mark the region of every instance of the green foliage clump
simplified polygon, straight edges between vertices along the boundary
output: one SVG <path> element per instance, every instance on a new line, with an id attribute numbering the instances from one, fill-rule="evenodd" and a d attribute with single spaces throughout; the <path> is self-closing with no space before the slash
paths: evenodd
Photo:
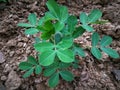
<path id="1" fill-rule="evenodd" d="M 74 44 L 74 39 L 82 35 L 85 31 L 92 32 L 92 34 L 91 39 L 92 37 L 91 45 L 91 49 L 90 50 L 94 57 L 95 57 L 100 60 L 102 57 L 101 51 L 102 53 L 102 51 L 114 58 L 119 58 L 119 54 L 114 50 L 109 47 L 113 39 L 109 36 L 104 36 L 101 38 L 91 25 L 92 24 L 104 23 L 105 22 L 98 20 L 101 18 L 102 14 L 100 10 L 96 9 L 92 10 L 88 15 L 84 12 L 81 13 L 79 17 L 79 21 L 78 21 L 76 16 L 72 15 L 69 14 L 68 11 L 67 7 L 59 5 L 53 0 L 48 0 L 46 4 L 49 11 L 45 13 L 44 17 L 40 18 L 40 20 L 37 19 L 36 14 L 31 13 L 28 17 L 28 19 L 29 23 L 20 23 L 17 25 L 26 28 L 25 33 L 27 35 L 33 35 L 38 33 L 42 33 L 39 37 L 35 38 L 35 42 L 33 46 L 38 53 L 37 57 L 38 59 L 33 58 L 35 57 L 29 56 L 27 61 L 25 62 L 21 62 L 19 66 L 20 69 L 26 71 L 24 75 L 23 76 L 24 78 L 29 77 L 32 73 L 38 74 L 42 73 L 44 76 L 49 77 L 48 83 L 50 87 L 55 87 L 59 82 L 60 77 L 64 80 L 68 81 L 72 81 L 74 79 L 74 75 L 69 71 L 69 67 L 77 68 L 79 65 L 79 60 L 76 59 L 75 56 L 78 55 L 85 58 L 85 54 L 84 49 L 75 43 Z M 81 25 L 77 25 L 80 20 Z"/>

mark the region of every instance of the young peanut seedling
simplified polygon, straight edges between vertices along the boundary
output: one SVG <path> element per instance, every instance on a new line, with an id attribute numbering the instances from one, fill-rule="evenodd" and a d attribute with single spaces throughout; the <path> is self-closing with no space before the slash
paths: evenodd
<path id="1" fill-rule="evenodd" d="M 67 7 L 58 4 L 53 0 L 48 0 L 46 4 L 49 11 L 45 13 L 44 17 L 40 18 L 40 20 L 37 20 L 36 14 L 31 13 L 28 17 L 28 19 L 29 23 L 20 23 L 17 25 L 26 28 L 25 33 L 27 35 L 31 35 L 39 33 L 41 33 L 36 42 L 33 46 L 38 53 L 37 57 L 39 58 L 37 59 L 36 60 L 33 56 L 29 56 L 27 61 L 25 62 L 21 62 L 19 66 L 20 69 L 26 71 L 24 75 L 23 76 L 24 78 L 29 77 L 32 73 L 38 74 L 42 73 L 44 76 L 49 77 L 48 83 L 50 87 L 55 87 L 59 82 L 60 77 L 65 80 L 67 81 L 71 81 L 74 79 L 74 75 L 67 69 L 70 67 L 77 68 L 78 66 L 79 60 L 76 59 L 75 56 L 78 55 L 85 58 L 85 54 L 84 49 L 75 43 L 74 44 L 74 39 L 82 35 L 85 31 L 89 32 L 93 32 L 92 33 L 91 39 L 92 37 L 91 45 L 92 45 L 90 50 L 94 57 L 96 57 L 99 61 L 102 57 L 101 51 L 102 53 L 102 51 L 114 58 L 119 58 L 119 54 L 114 50 L 109 47 L 113 39 L 109 36 L 104 36 L 101 38 L 91 25 L 91 24 L 104 23 L 101 21 L 99 21 L 102 15 L 101 11 L 97 9 L 92 10 L 88 15 L 84 12 L 80 13 L 79 22 L 80 20 L 81 25 L 78 25 L 78 21 L 76 16 L 72 15 L 69 14 L 68 11 Z"/>

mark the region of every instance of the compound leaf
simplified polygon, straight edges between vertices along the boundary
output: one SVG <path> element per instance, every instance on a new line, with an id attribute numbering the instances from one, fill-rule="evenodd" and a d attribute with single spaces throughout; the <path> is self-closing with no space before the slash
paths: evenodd
<path id="1" fill-rule="evenodd" d="M 54 62 L 55 54 L 56 54 L 54 50 L 48 50 L 44 52 L 42 52 L 39 56 L 39 63 L 44 66 L 48 66 L 52 64 Z"/>
<path id="2" fill-rule="evenodd" d="M 100 45 L 103 46 L 107 46 L 111 44 L 112 42 L 112 38 L 109 36 L 104 36 L 101 40 Z"/>
<path id="3" fill-rule="evenodd" d="M 120 57 L 118 53 L 116 53 L 118 52 L 110 48 L 105 47 L 101 47 L 101 50 L 108 54 L 109 55 L 114 58 L 119 58 Z"/>
<path id="4" fill-rule="evenodd" d="M 98 33 L 96 32 L 95 31 L 92 35 L 92 46 L 96 46 L 98 44 L 100 37 Z"/>
<path id="5" fill-rule="evenodd" d="M 26 72 L 25 73 L 23 76 L 25 78 L 29 77 L 32 73 L 33 75 L 34 68 L 32 68 Z"/>
<path id="6" fill-rule="evenodd" d="M 59 50 L 57 51 L 57 55 L 60 60 L 65 63 L 70 63 L 74 61 L 74 55 L 72 51 L 73 50 L 66 49 L 64 50 Z"/>
<path id="7" fill-rule="evenodd" d="M 100 51 L 97 47 L 92 47 L 91 50 L 91 52 L 93 55 L 94 56 L 98 59 L 101 59 L 102 55 Z"/>
<path id="8" fill-rule="evenodd" d="M 23 70 L 27 70 L 33 67 L 33 65 L 27 62 L 21 62 L 19 65 L 19 69 Z"/>
<path id="9" fill-rule="evenodd" d="M 72 81 L 74 78 L 73 74 L 70 72 L 66 70 L 67 71 L 60 71 L 60 74 L 63 79 L 67 81 Z"/>
<path id="10" fill-rule="evenodd" d="M 49 80 L 48 83 L 50 87 L 55 87 L 59 82 L 59 73 L 56 73 L 52 75 Z"/>

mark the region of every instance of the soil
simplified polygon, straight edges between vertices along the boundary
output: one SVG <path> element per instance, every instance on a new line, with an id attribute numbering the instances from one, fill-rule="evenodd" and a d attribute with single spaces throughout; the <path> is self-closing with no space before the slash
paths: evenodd
<path id="1" fill-rule="evenodd" d="M 59 85 L 56 88 L 52 89 L 47 86 L 47 79 L 40 75 L 35 76 L 35 74 L 28 78 L 24 79 L 23 80 L 22 76 L 24 72 L 19 70 L 18 67 L 19 63 L 26 60 L 28 55 L 32 55 L 35 56 L 36 54 L 32 46 L 32 44 L 34 41 L 34 36 L 25 36 L 23 32 L 24 32 L 24 29 L 17 26 L 18 22 L 25 22 L 27 21 L 27 17 L 30 13 L 34 13 L 33 12 L 37 14 L 38 18 L 42 17 L 47 10 L 45 4 L 46 0 L 7 0 L 10 2 L 6 4 L 4 3 L 0 3 L 0 90 L 120 90 L 120 81 L 115 78 L 114 73 L 111 73 L 115 70 L 120 70 L 120 58 L 118 59 L 113 59 L 109 57 L 105 54 L 103 55 L 103 59 L 100 61 L 96 60 L 87 49 L 86 52 L 87 57 L 83 58 L 80 58 L 80 65 L 78 69 L 74 69 L 70 70 L 75 74 L 75 80 L 71 82 L 66 82 L 62 80 L 61 80 Z M 113 38 L 113 42 L 111 46 L 113 49 L 117 50 L 120 55 L 120 0 L 74 0 L 76 1 L 70 0 L 58 0 L 59 3 L 65 5 L 69 8 L 69 12 L 74 15 L 79 16 L 80 12 L 84 11 L 88 13 L 94 8 L 99 8 L 103 13 L 103 20 L 109 20 L 109 22 L 103 25 L 94 25 L 95 30 L 102 36 L 105 35 L 109 35 Z M 90 41 L 91 34 L 90 33 L 86 33 L 81 37 L 77 38 L 76 41 L 82 45 L 82 46 L 87 45 L 87 46 L 91 44 Z"/>

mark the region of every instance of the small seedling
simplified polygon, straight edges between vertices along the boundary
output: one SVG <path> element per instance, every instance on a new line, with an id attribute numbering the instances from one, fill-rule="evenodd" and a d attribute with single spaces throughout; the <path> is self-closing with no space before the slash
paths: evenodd
<path id="1" fill-rule="evenodd" d="M 19 66 L 20 70 L 25 70 L 26 72 L 23 76 L 24 78 L 28 77 L 32 74 L 39 74 L 42 72 L 43 76 L 49 77 L 48 83 L 50 87 L 54 87 L 59 84 L 60 77 L 64 80 L 68 81 L 72 81 L 74 79 L 74 75 L 69 71 L 69 67 L 77 68 L 79 65 L 79 60 L 76 60 L 78 59 L 74 57 L 77 55 L 85 58 L 85 54 L 84 49 L 74 42 L 74 39 L 82 35 L 85 31 L 93 33 L 91 37 L 92 39 L 90 48 L 90 52 L 94 55 L 93 56 L 99 60 L 103 58 L 101 53 L 102 51 L 114 58 L 119 58 L 119 54 L 114 50 L 109 47 L 113 39 L 109 36 L 104 36 L 101 38 L 91 25 L 92 24 L 104 23 L 105 22 L 98 20 L 101 18 L 102 14 L 100 10 L 96 9 L 92 10 L 88 15 L 84 12 L 80 13 L 79 20 L 79 21 L 78 21 L 76 16 L 72 15 L 69 14 L 68 11 L 67 7 L 58 4 L 53 0 L 48 0 L 46 4 L 49 11 L 45 13 L 44 17 L 40 18 L 40 20 L 37 19 L 36 14 L 33 13 L 28 16 L 28 19 L 29 23 L 20 23 L 17 25 L 26 28 L 25 33 L 27 35 L 33 35 L 39 33 L 41 33 L 39 37 L 35 38 L 34 49 L 38 52 L 37 59 L 31 56 L 29 56 L 27 61 L 25 62 L 21 62 Z M 80 21 L 80 25 L 77 23 Z"/>

